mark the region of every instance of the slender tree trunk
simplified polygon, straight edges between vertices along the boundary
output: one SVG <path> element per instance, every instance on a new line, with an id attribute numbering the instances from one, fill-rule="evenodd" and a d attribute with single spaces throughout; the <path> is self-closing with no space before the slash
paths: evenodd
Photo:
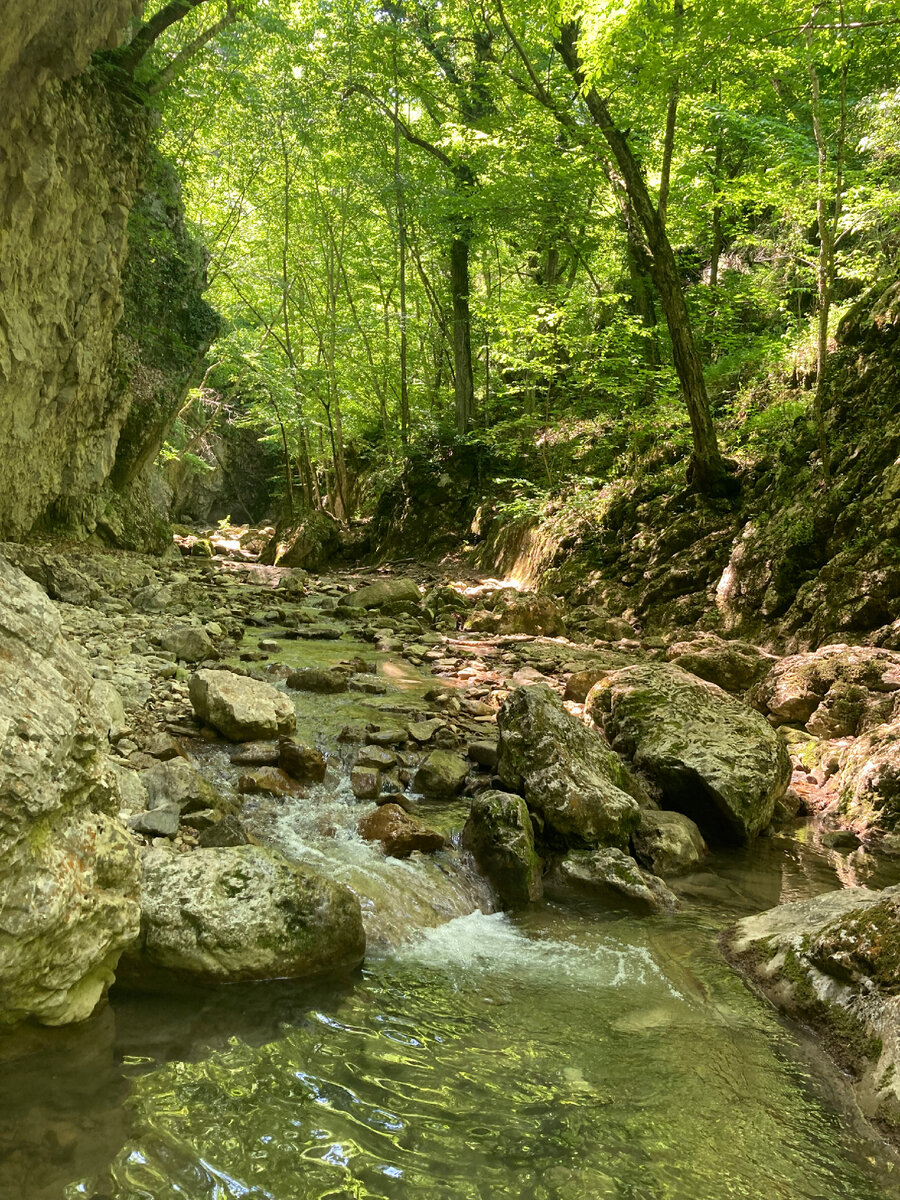
<path id="1" fill-rule="evenodd" d="M 464 435 L 470 427 L 474 413 L 474 377 L 472 361 L 470 308 L 469 302 L 470 288 L 470 249 L 468 239 L 462 235 L 454 238 L 450 253 L 452 306 L 453 312 L 453 348 L 455 371 L 455 407 L 457 432 Z"/>
<path id="2" fill-rule="evenodd" d="M 577 48 L 578 25 L 568 21 L 561 29 L 559 47 L 563 60 L 581 90 L 592 120 L 600 130 L 611 150 L 629 201 L 645 237 L 653 276 L 672 343 L 674 363 L 689 414 L 693 443 L 692 476 L 695 486 L 703 492 L 714 494 L 728 489 L 727 476 L 718 446 L 702 369 L 675 256 L 658 211 L 651 198 L 646 180 L 625 135 L 613 122 L 605 100 L 593 87 L 588 89 Z"/>
<path id="3" fill-rule="evenodd" d="M 398 231 L 400 328 L 399 333 L 400 405 L 400 429 L 402 446 L 406 449 L 409 438 L 408 336 L 407 321 L 407 242 L 406 219 L 401 168 L 399 113 L 400 93 L 397 66 L 396 23 L 393 49 L 395 100 L 394 129 L 394 170 Z"/>

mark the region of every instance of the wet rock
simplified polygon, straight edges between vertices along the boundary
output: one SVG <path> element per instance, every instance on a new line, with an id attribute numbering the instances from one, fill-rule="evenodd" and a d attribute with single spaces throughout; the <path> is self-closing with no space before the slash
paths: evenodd
<path id="1" fill-rule="evenodd" d="M 849 1074 L 858 1104 L 890 1140 L 900 1141 L 900 893 L 898 886 L 878 892 L 863 888 L 841 889 L 809 900 L 785 904 L 738 922 L 722 939 L 727 955 L 783 1012 L 817 1031 L 836 1064 Z"/>
<path id="2" fill-rule="evenodd" d="M 342 671 L 310 667 L 292 671 L 287 677 L 286 682 L 288 687 L 294 690 L 299 690 L 325 694 L 334 694 L 344 692 L 348 689 L 347 675 Z"/>
<path id="3" fill-rule="evenodd" d="M 727 641 L 710 634 L 699 639 L 671 644 L 666 651 L 666 659 L 685 670 L 730 692 L 745 692 L 759 682 L 778 660 L 774 656 L 747 642 L 737 640 Z"/>
<path id="4" fill-rule="evenodd" d="M 479 740 L 468 743 L 467 754 L 471 760 L 484 769 L 492 771 L 496 769 L 498 758 L 498 742 L 489 740 Z"/>
<path id="5" fill-rule="evenodd" d="M 640 813 L 640 824 L 632 836 L 634 855 L 638 862 L 656 875 L 674 875 L 693 870 L 707 852 L 706 844 L 697 826 L 690 818 L 679 812 L 662 810 L 645 810 Z"/>
<path id="6" fill-rule="evenodd" d="M 183 758 L 176 758 L 169 761 L 157 763 L 141 773 L 141 781 L 146 790 L 148 799 L 148 809 L 173 806 L 180 813 L 195 811 L 206 808 L 227 809 L 231 806 L 205 778 Z"/>
<path id="7" fill-rule="evenodd" d="M 615 671 L 593 689 L 586 700 L 586 711 L 605 731 L 613 747 L 627 756 L 660 787 L 665 805 L 692 817 L 707 836 L 744 841 L 753 838 L 771 822 L 776 800 L 785 793 L 791 777 L 791 761 L 782 740 L 764 718 L 720 689 L 671 664 L 649 663 Z"/>
<path id="8" fill-rule="evenodd" d="M 541 861 L 535 849 L 534 832 L 526 803 L 521 797 L 489 789 L 479 794 L 473 801 L 462 836 L 462 845 L 471 852 L 479 868 L 495 888 L 505 908 L 515 908 L 540 899 L 542 894 Z"/>
<path id="9" fill-rule="evenodd" d="M 402 746 L 406 740 L 406 735 L 404 730 L 396 728 L 368 728 L 365 734 L 365 740 L 367 744 L 387 747 Z"/>
<path id="10" fill-rule="evenodd" d="M 181 750 L 178 744 L 172 736 L 166 733 L 157 733 L 146 739 L 143 743 L 142 749 L 146 754 L 163 762 L 171 760 L 181 756 Z"/>
<path id="11" fill-rule="evenodd" d="M 327 765 L 324 756 L 317 750 L 297 743 L 289 739 L 282 739 L 279 744 L 278 766 L 294 779 L 301 783 L 311 784 L 324 781 L 327 769 Z"/>
<path id="12" fill-rule="evenodd" d="M 228 814 L 206 828 L 200 831 L 198 841 L 200 848 L 223 848 L 248 844 L 249 839 L 243 825 L 236 815 Z"/>
<path id="13" fill-rule="evenodd" d="M 367 767 L 381 771 L 388 771 L 397 763 L 397 755 L 388 749 L 377 746 L 365 746 L 358 751 L 353 766 L 362 767 Z"/>
<path id="14" fill-rule="evenodd" d="M 274 766 L 279 765 L 279 743 L 274 741 L 263 741 L 261 742 L 248 742 L 241 745 L 229 754 L 230 760 L 234 765 L 249 766 Z"/>
<path id="15" fill-rule="evenodd" d="M 240 776 L 237 783 L 238 792 L 245 795 L 263 795 L 279 798 L 302 796 L 306 794 L 303 787 L 285 771 L 277 767 L 263 767 Z"/>
<path id="16" fill-rule="evenodd" d="M 565 842 L 578 845 L 628 844 L 629 836 L 638 824 L 639 808 L 632 792 L 642 795 L 642 789 L 599 734 L 566 712 L 557 696 L 545 685 L 535 685 L 514 691 L 500 710 L 498 775 L 504 787 L 524 795 L 530 811 L 540 813 L 549 828 Z"/>
<path id="17" fill-rule="evenodd" d="M 190 679 L 189 692 L 191 702 L 197 715 L 232 741 L 254 741 L 292 732 L 296 724 L 296 717 L 290 699 L 270 685 L 261 681 L 239 676 L 227 671 L 207 670 L 197 671 Z"/>
<path id="18" fill-rule="evenodd" d="M 382 680 L 376 678 L 367 673 L 365 674 L 351 676 L 347 684 L 349 690 L 363 694 L 374 695 L 382 695 L 387 693 L 387 684 Z"/>
<path id="19" fill-rule="evenodd" d="M 433 719 L 411 723 L 408 728 L 409 735 L 412 740 L 420 744 L 424 744 L 430 741 L 438 731 L 446 727 L 446 723 L 441 719 Z"/>
<path id="20" fill-rule="evenodd" d="M 861 840 L 857 834 L 847 828 L 837 830 L 826 830 L 821 836 L 821 845 L 827 849 L 851 850 L 858 848 L 861 844 Z"/>
<path id="21" fill-rule="evenodd" d="M 29 1020 L 52 1025 L 84 1020 L 91 1014 L 112 981 L 119 954 L 138 932 L 139 853 L 133 839 L 115 816 L 121 806 L 117 777 L 108 758 L 109 711 L 98 705 L 87 660 L 61 637 L 60 615 L 37 585 L 0 557 L 0 1025 Z"/>
<path id="22" fill-rule="evenodd" d="M 408 602 L 418 606 L 422 598 L 418 588 L 414 581 L 407 579 L 386 579 L 374 583 L 355 592 L 349 598 L 354 606 L 366 609 L 381 608 L 386 605 L 398 602 Z"/>
<path id="23" fill-rule="evenodd" d="M 179 855 L 153 849 L 144 855 L 140 938 L 122 968 L 127 985 L 152 988 L 177 982 L 220 983 L 278 978 L 308 978 L 326 971 L 355 967 L 363 958 L 365 943 L 359 902 L 347 888 L 288 861 L 274 850 L 250 845 L 226 848 L 207 848 Z"/>
<path id="24" fill-rule="evenodd" d="M 377 798 L 381 791 L 381 775 L 377 769 L 366 767 L 355 767 L 351 770 L 350 779 L 351 790 L 356 798 L 362 800 L 368 800 Z"/>
<path id="25" fill-rule="evenodd" d="M 192 626 L 179 626 L 163 635 L 161 642 L 162 648 L 174 654 L 179 659 L 192 664 L 205 660 L 213 659 L 218 657 L 216 650 L 210 637 L 203 628 Z"/>
<path id="26" fill-rule="evenodd" d="M 433 750 L 416 770 L 412 785 L 416 791 L 429 798 L 436 799 L 449 799 L 457 795 L 464 786 L 468 771 L 466 763 L 459 755 L 447 750 Z"/>
<path id="27" fill-rule="evenodd" d="M 385 854 L 391 857 L 406 858 L 415 851 L 430 853 L 443 848 L 445 840 L 442 834 L 429 828 L 408 814 L 396 803 L 384 804 L 361 819 L 358 825 L 358 833 L 363 840 L 380 842 Z"/>
<path id="28" fill-rule="evenodd" d="M 655 875 L 641 868 L 636 861 L 618 848 L 611 847 L 598 850 L 573 851 L 557 865 L 553 872 L 552 885 L 554 889 L 569 888 L 590 894 L 607 902 L 620 898 L 641 909 L 654 913 L 672 911 L 679 907 L 677 898 L 664 882 Z"/>

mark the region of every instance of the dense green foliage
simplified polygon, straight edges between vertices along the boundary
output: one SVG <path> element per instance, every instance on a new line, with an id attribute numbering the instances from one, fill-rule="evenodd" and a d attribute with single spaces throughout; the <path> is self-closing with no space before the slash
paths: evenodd
<path id="1" fill-rule="evenodd" d="M 698 449 L 682 403 L 690 391 L 675 359 L 659 251 L 641 216 L 641 187 L 650 197 L 657 235 L 672 247 L 689 328 L 720 437 L 738 458 L 752 458 L 762 442 L 804 412 L 832 329 L 852 299 L 898 265 L 900 94 L 896 88 L 898 19 L 890 0 L 856 0 L 805 7 L 791 0 L 614 5 L 590 0 L 581 7 L 424 0 L 258 0 L 233 13 L 222 0 L 207 0 L 165 31 L 136 72 L 162 107 L 160 141 L 183 175 L 189 211 L 210 251 L 210 298 L 226 322 L 207 381 L 269 432 L 283 458 L 281 489 L 294 507 L 324 503 L 344 517 L 358 510 L 360 473 L 385 480 L 399 470 L 411 444 L 422 450 L 459 439 L 487 445 L 526 499 L 583 473 L 586 443 L 605 472 L 621 471 L 654 444 Z M 581 66 L 578 84 L 562 43 L 574 20 Z M 820 440 L 819 469 L 827 475 L 828 448 Z"/>

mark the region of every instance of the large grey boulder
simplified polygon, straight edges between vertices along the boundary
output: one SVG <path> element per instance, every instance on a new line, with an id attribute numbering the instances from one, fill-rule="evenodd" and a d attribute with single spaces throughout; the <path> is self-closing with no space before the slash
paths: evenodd
<path id="1" fill-rule="evenodd" d="M 205 629 L 195 626 L 178 626 L 164 634 L 161 640 L 162 648 L 175 654 L 177 658 L 189 663 L 195 663 L 218 656 L 214 645 Z"/>
<path id="2" fill-rule="evenodd" d="M 779 1008 L 819 1034 L 832 1058 L 848 1074 L 859 1105 L 889 1139 L 900 1145 L 900 886 L 879 891 L 849 887 L 807 900 L 785 904 L 742 920 L 725 933 L 722 944 L 735 965 Z"/>
<path id="3" fill-rule="evenodd" d="M 642 796 L 642 788 L 599 734 L 568 713 L 550 687 L 542 684 L 516 689 L 505 702 L 498 715 L 499 749 L 497 773 L 505 787 L 524 796 L 530 810 L 539 813 L 549 831 L 566 844 L 595 846 L 610 845 L 625 847 L 639 820 L 639 807 L 635 796 Z"/>
<path id="4" fill-rule="evenodd" d="M 378 581 L 361 589 L 346 598 L 354 606 L 367 609 L 378 608 L 390 603 L 405 602 L 416 604 L 421 603 L 422 597 L 414 580 L 402 579 L 389 579 Z"/>
<path id="5" fill-rule="evenodd" d="M 590 718 L 603 728 L 613 747 L 630 759 L 660 787 L 665 807 L 687 813 L 708 836 L 741 841 L 752 839 L 771 823 L 776 801 L 785 793 L 791 777 L 791 762 L 783 741 L 760 714 L 718 688 L 669 663 L 646 663 L 614 671 L 592 689 L 585 704 Z"/>
<path id="6" fill-rule="evenodd" d="M 120 802 L 118 787 L 106 755 L 109 713 L 95 703 L 94 681 L 81 654 L 62 641 L 58 613 L 39 587 L 0 557 L 0 1025 L 27 1019 L 53 1025 L 82 1020 L 90 1015 L 112 981 L 119 954 L 138 931 L 140 862 L 137 848 L 116 817 Z"/>
<path id="7" fill-rule="evenodd" d="M 296 728 L 296 718 L 291 699 L 266 682 L 237 675 L 231 672 L 205 669 L 197 672 L 189 680 L 189 694 L 194 710 L 201 719 L 218 730 L 227 738 L 233 741 L 261 740 L 291 733 Z"/>
<path id="8" fill-rule="evenodd" d="M 462 837 L 462 845 L 471 852 L 480 870 L 493 884 L 505 908 L 515 908 L 540 899 L 542 894 L 541 860 L 536 851 L 533 827 L 525 801 L 518 796 L 489 789 L 474 797 Z"/>
<path id="9" fill-rule="evenodd" d="M 307 978 L 329 971 L 355 967 L 362 960 L 366 946 L 359 902 L 346 887 L 290 862 L 276 851 L 255 845 L 200 849 L 183 855 L 167 849 L 148 851 L 144 857 L 140 936 L 123 961 L 121 976 L 126 985 L 152 989 L 175 982 L 218 983 L 279 978 Z"/>
<path id="10" fill-rule="evenodd" d="M 777 661 L 775 657 L 750 643 L 738 640 L 724 640 L 715 635 L 708 634 L 691 641 L 674 643 L 666 650 L 666 659 L 687 671 L 730 692 L 745 692 L 762 679 Z"/>

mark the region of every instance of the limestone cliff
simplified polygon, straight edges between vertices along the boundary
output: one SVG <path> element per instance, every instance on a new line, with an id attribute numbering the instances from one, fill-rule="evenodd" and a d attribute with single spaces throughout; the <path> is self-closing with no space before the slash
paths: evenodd
<path id="1" fill-rule="evenodd" d="M 0 523 L 11 537 L 22 538 L 37 527 L 101 533 L 123 545 L 161 546 L 159 526 L 134 516 L 148 507 L 141 472 L 158 448 L 163 428 L 184 393 L 194 358 L 205 349 L 216 325 L 202 300 L 203 262 L 183 228 L 176 183 L 150 152 L 151 117 L 134 90 L 107 64 L 90 60 L 92 51 L 112 45 L 140 6 L 132 2 L 34 5 L 27 0 L 13 0 L 7 14 L 0 60 L 0 105 L 8 115 L 0 136 Z M 153 296 L 166 291 L 173 319 L 153 305 Z M 160 251 L 142 257 L 141 247 L 153 241 Z M 137 267 L 125 278 L 129 257 Z"/>

